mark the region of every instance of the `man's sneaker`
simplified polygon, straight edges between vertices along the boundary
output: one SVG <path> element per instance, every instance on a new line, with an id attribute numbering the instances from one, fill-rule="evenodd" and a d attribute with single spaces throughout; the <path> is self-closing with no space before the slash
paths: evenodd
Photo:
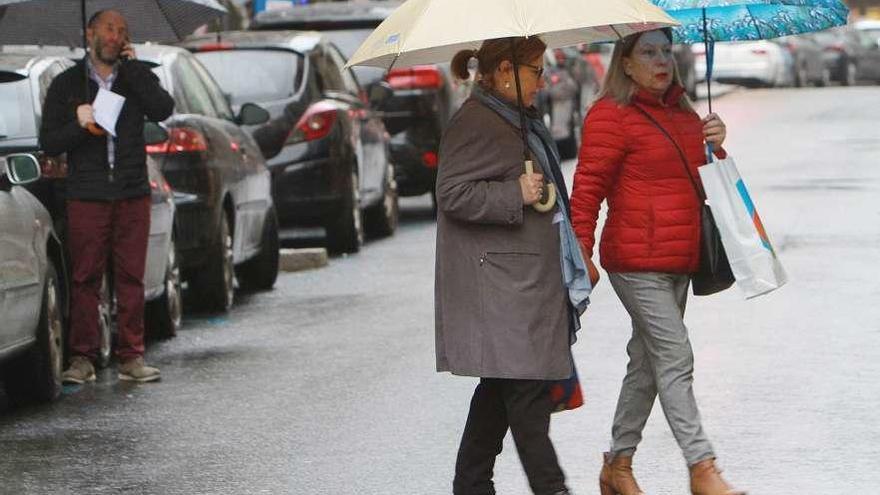
<path id="1" fill-rule="evenodd" d="M 69 368 L 62 373 L 62 382 L 65 384 L 82 384 L 86 382 L 92 382 L 96 380 L 95 370 L 90 360 L 86 357 L 77 355 L 72 357 Z"/>
<path id="2" fill-rule="evenodd" d="M 121 364 L 118 370 L 118 378 L 121 380 L 138 382 L 142 383 L 155 381 L 160 379 L 160 371 L 156 368 L 146 366 L 142 357 L 138 357 L 129 360 Z"/>

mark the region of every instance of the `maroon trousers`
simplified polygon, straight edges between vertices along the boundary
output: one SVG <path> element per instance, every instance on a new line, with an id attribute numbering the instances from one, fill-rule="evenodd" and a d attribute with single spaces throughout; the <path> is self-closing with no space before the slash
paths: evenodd
<path id="1" fill-rule="evenodd" d="M 112 259 L 113 284 L 117 301 L 117 322 L 118 334 L 116 353 L 121 363 L 144 355 L 144 276 L 150 224 L 151 197 L 145 196 L 136 198 L 106 202 L 69 200 L 67 204 L 68 230 L 68 245 L 72 260 L 72 293 L 70 347 L 72 355 L 85 356 L 94 361 L 98 355 L 100 344 L 98 309 L 101 285 L 107 262 Z"/>

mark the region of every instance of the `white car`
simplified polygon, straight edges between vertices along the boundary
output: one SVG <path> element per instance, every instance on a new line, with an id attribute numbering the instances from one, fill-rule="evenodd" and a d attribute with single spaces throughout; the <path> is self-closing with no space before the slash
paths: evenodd
<path id="1" fill-rule="evenodd" d="M 767 86 L 771 87 L 788 86 L 793 84 L 792 58 L 789 52 L 775 43 L 763 40 L 759 41 L 715 43 L 713 80 L 727 84 L 737 84 L 747 86 Z M 692 46 L 695 57 L 695 72 L 701 78 L 705 78 L 706 66 L 706 57 L 704 45 L 697 44 Z"/>

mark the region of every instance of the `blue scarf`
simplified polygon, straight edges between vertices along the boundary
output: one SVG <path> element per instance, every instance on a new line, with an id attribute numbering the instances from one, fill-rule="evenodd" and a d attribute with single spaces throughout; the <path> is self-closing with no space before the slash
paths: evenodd
<path id="1" fill-rule="evenodd" d="M 592 288 L 587 269 L 578 240 L 573 230 L 570 220 L 570 208 L 568 194 L 560 166 L 560 156 L 554 140 L 541 119 L 534 115 L 534 111 L 526 110 L 529 148 L 532 156 L 540 166 L 544 176 L 554 184 L 558 192 L 555 222 L 559 224 L 560 250 L 560 260 L 564 285 L 567 289 L 572 310 L 572 334 L 580 328 L 579 317 L 586 309 L 590 302 L 589 298 Z M 495 112 L 516 129 L 520 129 L 520 116 L 517 108 L 478 86 L 473 89 L 472 96 Z"/>

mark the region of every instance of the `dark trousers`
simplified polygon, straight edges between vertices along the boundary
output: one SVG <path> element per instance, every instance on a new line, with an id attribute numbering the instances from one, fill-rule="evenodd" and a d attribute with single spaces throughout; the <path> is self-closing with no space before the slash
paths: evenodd
<path id="1" fill-rule="evenodd" d="M 123 362 L 144 355 L 144 276 L 150 223 L 151 197 L 144 197 L 107 202 L 70 200 L 67 204 L 68 230 L 68 245 L 72 260 L 72 293 L 70 347 L 72 355 L 85 356 L 93 360 L 97 357 L 100 345 L 98 309 L 102 278 L 109 258 L 113 263 L 113 284 L 117 302 L 117 320 L 118 336 L 116 348 L 117 357 Z"/>
<path id="2" fill-rule="evenodd" d="M 510 429 L 531 488 L 536 495 L 554 494 L 565 489 L 564 476 L 549 436 L 550 417 L 553 406 L 550 399 L 547 381 L 498 379 L 482 378 L 475 391 L 471 403 L 470 410 L 458 453 L 453 489 L 454 495 L 493 495 L 495 491 L 492 479 L 496 456 L 501 453 L 505 434 Z"/>

